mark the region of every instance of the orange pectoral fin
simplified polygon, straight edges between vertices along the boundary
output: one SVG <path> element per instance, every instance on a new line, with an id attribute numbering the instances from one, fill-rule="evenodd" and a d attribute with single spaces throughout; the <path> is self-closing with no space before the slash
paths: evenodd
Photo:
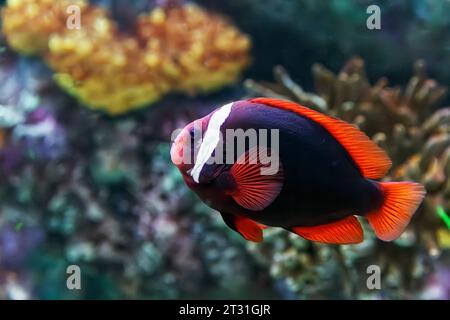
<path id="1" fill-rule="evenodd" d="M 266 227 L 246 217 L 241 216 L 227 213 L 220 213 L 224 221 L 229 227 L 237 232 L 243 236 L 246 240 L 254 242 L 261 242 L 263 239 L 263 229 Z"/>
<path id="2" fill-rule="evenodd" d="M 364 177 L 372 179 L 378 179 L 384 177 L 387 172 L 390 168 L 392 163 L 386 153 L 379 147 L 365 134 L 356 127 L 339 119 L 334 118 L 308 108 L 289 101 L 269 98 L 255 98 L 248 101 L 258 103 L 293 112 L 314 121 L 323 127 L 341 144 L 355 162 Z"/>
<path id="3" fill-rule="evenodd" d="M 358 219 L 354 216 L 350 216 L 341 220 L 327 224 L 309 227 L 293 227 L 291 231 L 308 240 L 325 243 L 334 244 L 353 244 L 363 242 L 363 231 Z"/>
<path id="4" fill-rule="evenodd" d="M 272 169 L 266 161 L 261 162 L 261 158 L 268 154 L 268 149 L 261 147 L 253 147 L 242 155 L 232 167 L 230 171 L 236 184 L 236 190 L 230 194 L 237 203 L 244 208 L 254 211 L 261 211 L 271 204 L 279 194 L 282 188 L 284 179 L 283 168 L 278 160 L 278 166 Z"/>

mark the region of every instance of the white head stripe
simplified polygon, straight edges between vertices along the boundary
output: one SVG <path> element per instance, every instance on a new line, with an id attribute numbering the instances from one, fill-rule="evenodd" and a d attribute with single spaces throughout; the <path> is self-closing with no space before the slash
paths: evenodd
<path id="1" fill-rule="evenodd" d="M 223 106 L 218 110 L 214 112 L 210 119 L 204 138 L 201 144 L 199 149 L 197 158 L 194 166 L 190 173 L 194 181 L 198 183 L 200 173 L 203 167 L 209 159 L 220 140 L 220 127 L 226 120 L 230 114 L 233 103 L 228 104 Z"/>

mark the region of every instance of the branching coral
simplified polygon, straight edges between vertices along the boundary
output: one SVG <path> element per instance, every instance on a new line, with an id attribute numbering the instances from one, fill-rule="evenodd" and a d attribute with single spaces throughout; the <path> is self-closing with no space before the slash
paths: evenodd
<path id="1" fill-rule="evenodd" d="M 248 38 L 241 35 L 238 29 L 229 25 L 225 20 L 211 17 L 198 6 L 187 5 L 183 7 L 176 6 L 171 9 L 157 8 L 148 15 L 141 16 L 138 23 L 138 32 L 140 36 L 140 40 L 146 43 L 146 62 L 149 67 L 160 67 L 166 76 L 171 80 L 176 90 L 191 93 L 199 91 L 209 91 L 221 87 L 223 83 L 231 83 L 236 81 L 242 67 L 248 62 L 247 51 L 250 45 Z"/>
<path id="2" fill-rule="evenodd" d="M 71 30 L 61 34 L 55 34 L 50 37 L 49 44 L 49 52 L 45 55 L 48 62 L 56 72 L 56 81 L 66 90 L 77 97 L 85 104 L 91 107 L 104 110 L 113 115 L 154 102 L 170 90 L 169 84 L 158 70 L 149 68 L 144 62 L 144 54 L 135 38 L 118 35 L 117 27 L 106 15 L 104 10 L 96 8 L 85 13 L 83 17 L 83 27 L 78 30 Z"/>
<path id="3" fill-rule="evenodd" d="M 72 0 L 59 1 L 55 0 L 10 0 L 3 12 L 4 27 L 3 31 L 11 47 L 22 53 L 43 55 L 48 63 L 56 72 L 56 80 L 59 85 L 91 108 L 103 110 L 113 115 L 121 114 L 159 100 L 162 96 L 171 91 L 193 94 L 216 90 L 237 80 L 243 68 L 248 64 L 250 43 L 249 39 L 221 17 L 211 14 L 192 4 L 157 7 L 147 14 L 142 15 L 136 25 L 136 35 L 124 35 L 102 7 L 93 6 L 84 1 Z M 70 3 L 80 6 L 81 28 L 70 29 L 65 26 L 68 15 L 66 11 Z"/>
<path id="4" fill-rule="evenodd" d="M 404 90 L 388 87 L 387 79 L 381 79 L 372 86 L 366 76 L 363 59 L 353 57 L 337 75 L 320 65 L 313 65 L 313 71 L 317 94 L 306 92 L 292 80 L 286 71 L 280 67 L 275 68 L 276 83 L 257 83 L 249 79 L 246 84 L 251 94 L 290 99 L 353 123 L 358 126 L 386 150 L 393 160 L 393 167 L 387 179 L 420 181 L 425 185 L 428 194 L 421 208 L 414 218 L 408 230 L 394 243 L 376 242 L 370 229 L 366 227 L 366 242 L 360 245 L 335 248 L 326 245 L 306 244 L 300 239 L 294 239 L 287 235 L 261 248 L 251 247 L 256 255 L 262 255 L 267 263 L 272 265 L 272 273 L 275 278 L 282 278 L 286 280 L 290 288 L 301 296 L 318 297 L 329 291 L 323 286 L 324 270 L 328 273 L 344 273 L 349 281 L 338 281 L 333 285 L 344 290 L 343 297 L 358 296 L 365 297 L 367 289 L 360 285 L 365 279 L 359 279 L 369 264 L 379 264 L 384 274 L 384 284 L 395 289 L 405 288 L 410 291 L 418 288 L 423 275 L 430 271 L 428 261 L 437 257 L 449 246 L 447 227 L 435 212 L 439 206 L 448 211 L 450 207 L 449 163 L 450 153 L 450 108 L 433 112 L 448 90 L 426 75 L 424 63 L 420 61 L 415 64 L 415 73 Z M 410 297 L 407 291 L 393 291 L 389 294 L 391 298 Z M 360 270 L 356 274 L 351 269 Z"/>
<path id="5" fill-rule="evenodd" d="M 40 54 L 47 51 L 49 38 L 52 34 L 60 32 L 66 28 L 67 15 L 66 10 L 71 5 L 77 5 L 83 14 L 87 8 L 87 2 L 84 0 L 9 0 L 2 13 L 3 27 L 3 32 L 10 46 L 21 53 L 30 54 Z"/>

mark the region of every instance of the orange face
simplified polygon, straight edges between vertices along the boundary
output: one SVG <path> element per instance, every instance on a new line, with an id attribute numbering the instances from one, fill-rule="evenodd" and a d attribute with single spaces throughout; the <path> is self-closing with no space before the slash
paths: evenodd
<path id="1" fill-rule="evenodd" d="M 210 181 L 216 171 L 217 165 L 204 163 L 200 165 L 196 163 L 203 141 L 205 132 L 207 131 L 210 115 L 194 121 L 189 124 L 178 133 L 173 142 L 170 152 L 172 161 L 177 167 L 183 175 L 186 182 L 191 182 L 197 184 L 200 182 Z M 201 174 L 197 180 L 193 179 L 193 170 L 195 170 L 196 165 L 200 167 Z"/>
<path id="2" fill-rule="evenodd" d="M 170 152 L 172 162 L 177 166 L 184 164 L 183 157 L 184 159 L 185 152 L 189 148 L 190 150 L 190 144 L 191 138 L 189 132 L 185 127 L 176 137 L 172 145 Z"/>
<path id="3" fill-rule="evenodd" d="M 202 128 L 201 124 L 203 119 L 199 119 L 189 124 L 179 132 L 173 142 L 170 153 L 173 164 L 177 166 L 180 171 L 185 179 L 190 181 L 192 178 L 189 173 L 195 165 L 195 156 L 200 146 L 202 139 Z"/>

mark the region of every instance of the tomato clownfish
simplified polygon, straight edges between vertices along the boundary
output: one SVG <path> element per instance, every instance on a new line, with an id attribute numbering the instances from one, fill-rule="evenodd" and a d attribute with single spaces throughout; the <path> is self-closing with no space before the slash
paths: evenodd
<path id="1" fill-rule="evenodd" d="M 248 240 L 258 242 L 263 240 L 263 230 L 266 226 L 281 227 L 311 241 L 339 244 L 351 244 L 363 241 L 363 230 L 356 215 L 366 218 L 378 238 L 385 241 L 392 241 L 400 236 L 425 196 L 425 188 L 416 182 L 380 182 L 376 180 L 385 176 L 391 165 L 391 161 L 384 151 L 353 125 L 289 101 L 267 98 L 254 98 L 225 105 L 206 116 L 187 125 L 176 137 L 171 149 L 171 159 L 181 172 L 186 183 L 206 204 L 220 212 L 225 223 Z M 236 148 L 236 134 L 232 135 L 231 154 L 236 153 L 222 162 L 210 160 L 231 151 L 226 130 L 239 131 L 245 134 L 249 129 L 264 132 L 276 130 L 278 139 L 261 145 L 262 138 L 258 137 L 257 144 L 252 146 L 246 139 L 245 148 Z M 267 163 L 260 154 L 278 163 L 274 169 Z M 196 161 L 183 161 L 192 157 Z M 196 128 L 201 131 L 196 138 Z"/>

